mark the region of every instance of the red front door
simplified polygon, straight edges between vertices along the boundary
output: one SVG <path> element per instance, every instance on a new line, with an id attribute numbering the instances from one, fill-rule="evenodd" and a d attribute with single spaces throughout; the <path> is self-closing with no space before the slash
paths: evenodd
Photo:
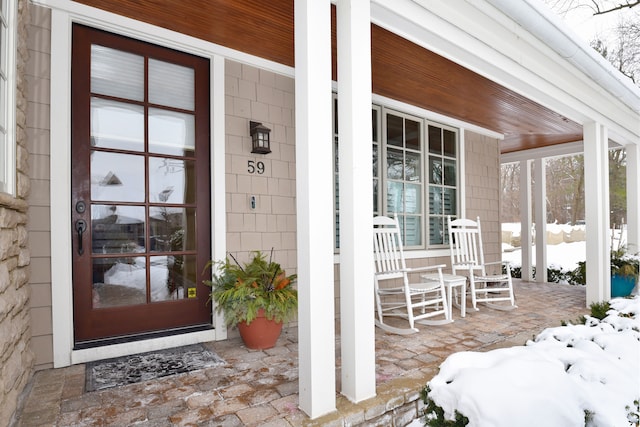
<path id="1" fill-rule="evenodd" d="M 74 333 L 76 345 L 89 344 L 111 339 L 210 325 L 211 307 L 207 305 L 208 289 L 202 284 L 204 267 L 211 254 L 209 143 L 209 60 L 78 25 L 73 26 L 72 83 L 72 212 Z"/>

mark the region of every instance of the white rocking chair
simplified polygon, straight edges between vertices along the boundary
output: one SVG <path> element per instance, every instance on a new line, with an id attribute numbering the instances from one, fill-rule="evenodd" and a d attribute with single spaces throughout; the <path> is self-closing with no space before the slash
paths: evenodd
<path id="1" fill-rule="evenodd" d="M 377 313 L 376 326 L 387 331 L 398 334 L 408 334 L 419 332 L 414 323 L 433 325 L 441 325 L 452 322 L 448 306 L 442 271 L 443 265 L 439 265 L 417 268 L 406 268 L 402 245 L 401 234 L 397 218 L 393 219 L 385 216 L 378 216 L 373 219 L 374 227 L 375 295 Z M 385 322 L 385 317 L 399 317 L 406 318 L 409 324 L 409 328 L 401 328 L 392 326 Z M 428 280 L 420 278 L 420 273 L 437 270 L 440 280 Z M 382 282 L 391 281 L 391 286 L 381 286 Z M 409 278 L 417 275 L 417 281 L 411 282 Z M 429 319 L 439 316 L 443 319 Z"/>
<path id="2" fill-rule="evenodd" d="M 478 310 L 477 303 L 483 303 L 492 308 L 503 310 L 511 310 L 517 308 L 515 301 L 510 266 L 509 261 L 485 262 L 484 260 L 480 220 L 479 216 L 476 222 L 468 219 L 451 220 L 449 215 L 448 220 L 448 229 L 451 261 L 453 274 L 458 274 L 457 270 L 463 272 L 469 277 L 473 309 Z M 501 269 L 504 265 L 506 273 Z"/>

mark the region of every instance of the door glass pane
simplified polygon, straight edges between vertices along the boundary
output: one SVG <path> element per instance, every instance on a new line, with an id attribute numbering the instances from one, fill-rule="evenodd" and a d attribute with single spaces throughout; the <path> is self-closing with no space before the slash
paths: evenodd
<path id="1" fill-rule="evenodd" d="M 373 158 L 372 163 L 373 171 L 373 177 L 376 178 L 378 177 L 378 160 L 379 156 L 378 151 L 378 146 L 377 144 L 373 144 Z"/>
<path id="2" fill-rule="evenodd" d="M 377 112 L 374 108 L 374 110 L 372 110 L 372 137 L 373 141 L 377 142 L 378 140 L 378 129 Z"/>
<path id="3" fill-rule="evenodd" d="M 141 206 L 103 205 L 91 205 L 92 251 L 95 254 L 111 254 L 115 253 L 126 254 L 133 254 L 145 251 L 145 208 Z"/>
<path id="4" fill-rule="evenodd" d="M 177 204 L 190 203 L 195 203 L 196 195 L 196 184 L 195 161 L 179 159 L 151 157 L 149 159 L 149 201 L 155 203 L 173 203 Z"/>
<path id="5" fill-rule="evenodd" d="M 192 111 L 194 110 L 194 92 L 195 84 L 194 69 L 150 58 L 148 63 L 149 71 L 149 102 L 155 104 Z"/>
<path id="6" fill-rule="evenodd" d="M 93 308 L 102 308 L 141 304 L 146 303 L 146 271 L 144 257 L 121 257 L 119 258 L 95 258 L 93 261 L 93 287 L 92 302 Z"/>
<path id="7" fill-rule="evenodd" d="M 387 151 L 387 177 L 391 179 L 403 179 L 403 173 L 404 165 L 403 152 L 399 150 L 389 149 Z"/>
<path id="8" fill-rule="evenodd" d="M 411 214 L 420 214 L 422 202 L 421 197 L 421 186 L 413 184 L 405 184 L 405 212 Z"/>
<path id="9" fill-rule="evenodd" d="M 406 119 L 405 122 L 405 130 L 406 134 L 405 138 L 406 148 L 416 150 L 420 150 L 420 123 L 412 120 Z"/>
<path id="10" fill-rule="evenodd" d="M 149 151 L 156 153 L 183 156 L 194 156 L 195 127 L 194 115 L 153 108 L 149 108 Z"/>
<path id="11" fill-rule="evenodd" d="M 373 208 L 374 214 L 379 214 L 378 201 L 378 179 L 374 179 L 373 182 Z"/>
<path id="12" fill-rule="evenodd" d="M 456 161 L 447 159 L 444 159 L 444 184 L 451 186 L 456 186 Z"/>
<path id="13" fill-rule="evenodd" d="M 405 180 L 415 182 L 421 181 L 421 170 L 422 170 L 420 158 L 421 157 L 419 153 L 411 153 L 413 152 L 405 152 L 406 157 L 405 162 Z"/>
<path id="14" fill-rule="evenodd" d="M 92 200 L 104 201 L 145 202 L 145 172 L 144 157 L 137 155 L 124 154 L 93 151 L 91 154 L 91 196 Z"/>
<path id="15" fill-rule="evenodd" d="M 403 184 L 399 182 L 392 182 L 388 181 L 387 184 L 387 213 L 399 213 L 403 212 Z"/>
<path id="16" fill-rule="evenodd" d="M 151 262 L 150 274 L 151 278 L 151 301 L 161 301 L 181 299 L 190 297 L 195 298 L 197 274 L 196 273 L 196 257 L 192 255 L 174 255 L 170 256 L 150 256 Z"/>
<path id="17" fill-rule="evenodd" d="M 139 101 L 144 101 L 144 58 L 138 55 L 98 45 L 91 45 L 91 93 L 99 94 Z"/>
<path id="18" fill-rule="evenodd" d="M 391 114 L 387 114 L 387 144 L 402 147 L 403 145 L 403 118 Z"/>
<path id="19" fill-rule="evenodd" d="M 131 151 L 144 151 L 144 109 L 142 106 L 92 97 L 91 100 L 91 140 L 92 146 L 119 149 Z"/>
<path id="20" fill-rule="evenodd" d="M 165 207 L 156 207 L 150 207 L 150 251 L 159 252 L 165 252 L 195 250 L 196 246 L 196 227 L 195 222 L 196 216 L 195 209 L 191 208 Z"/>

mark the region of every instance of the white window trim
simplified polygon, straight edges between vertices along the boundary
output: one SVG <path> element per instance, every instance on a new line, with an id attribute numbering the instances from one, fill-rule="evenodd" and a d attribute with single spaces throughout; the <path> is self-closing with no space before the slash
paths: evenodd
<path id="1" fill-rule="evenodd" d="M 0 134 L 0 138 L 4 138 L 4 148 L 0 154 L 0 159 L 3 163 L 2 175 L 0 173 L 0 191 L 16 196 L 16 81 L 17 31 L 17 0 L 6 0 L 7 8 L 5 17 L 7 26 L 7 35 L 1 39 L 3 44 L 0 48 L 0 55 L 5 55 L 6 65 L 6 92 L 0 102 L 5 104 L 6 133 Z"/>

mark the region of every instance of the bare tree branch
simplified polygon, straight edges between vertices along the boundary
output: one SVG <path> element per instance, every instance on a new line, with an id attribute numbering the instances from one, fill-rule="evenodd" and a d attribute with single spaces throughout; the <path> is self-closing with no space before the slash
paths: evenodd
<path id="1" fill-rule="evenodd" d="M 624 9 L 628 8 L 630 9 L 636 6 L 640 5 L 640 0 L 632 1 L 627 0 L 625 3 L 614 6 L 609 8 L 605 8 L 601 9 L 597 1 L 593 0 L 592 2 L 595 8 L 594 16 L 597 15 L 601 15 L 615 11 Z"/>

